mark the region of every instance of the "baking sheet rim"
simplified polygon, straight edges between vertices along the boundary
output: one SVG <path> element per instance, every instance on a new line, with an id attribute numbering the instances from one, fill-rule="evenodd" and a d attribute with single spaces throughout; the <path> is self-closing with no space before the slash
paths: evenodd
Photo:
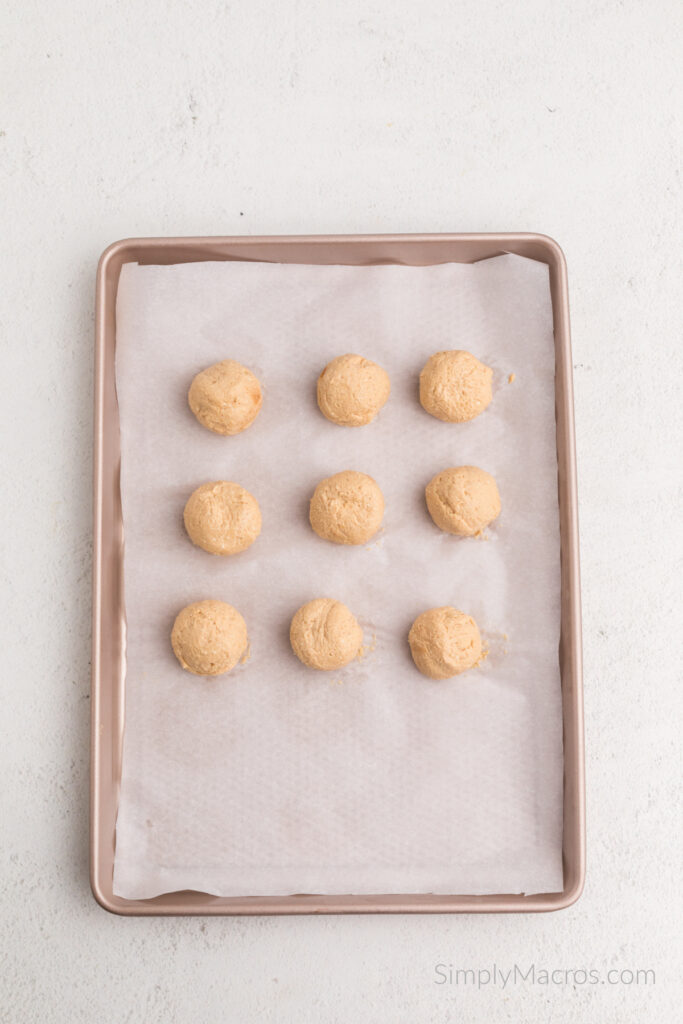
<path id="1" fill-rule="evenodd" d="M 571 359 L 566 262 L 556 241 L 542 234 L 486 234 L 263 236 L 245 236 L 127 239 L 111 244 L 101 256 L 97 274 L 93 508 L 94 514 L 90 868 L 92 892 L 106 910 L 123 915 L 358 913 L 534 912 L 567 908 L 581 896 L 585 876 L 584 756 L 577 502 Z M 421 894 L 357 896 L 296 895 L 273 897 L 218 897 L 196 892 L 169 893 L 147 900 L 127 900 L 112 894 L 112 872 L 123 725 L 124 679 L 122 669 L 121 517 L 118 487 L 118 420 L 113 372 L 115 295 L 121 265 L 129 261 L 171 263 L 210 259 L 243 258 L 283 262 L 402 263 L 474 262 L 506 252 L 537 258 L 549 264 L 556 353 L 556 414 L 562 574 L 562 616 L 560 654 L 563 697 L 564 789 L 563 847 L 564 887 L 560 893 L 470 896 Z M 107 560 L 105 546 L 113 542 L 120 555 Z M 360 249 L 366 259 L 348 259 Z M 411 250 L 413 259 L 399 258 Z"/>

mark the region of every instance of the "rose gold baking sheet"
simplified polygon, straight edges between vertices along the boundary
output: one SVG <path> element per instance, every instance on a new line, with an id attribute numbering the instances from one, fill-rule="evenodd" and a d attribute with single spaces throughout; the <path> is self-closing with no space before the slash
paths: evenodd
<path id="1" fill-rule="evenodd" d="M 109 910 L 126 914 L 211 913 L 432 912 L 551 910 L 571 904 L 581 892 L 584 872 L 583 760 L 580 656 L 578 545 L 566 270 L 562 253 L 553 241 L 540 235 L 435 235 L 431 236 L 374 236 L 287 238 L 145 239 L 116 242 L 102 257 L 98 274 L 95 445 L 95 548 L 94 571 L 92 793 L 91 861 L 93 890 L 98 901 Z M 221 898 L 194 892 L 172 893 L 146 900 L 125 900 L 112 894 L 112 876 L 123 728 L 124 691 L 123 652 L 125 640 L 122 577 L 122 527 L 119 488 L 119 430 L 114 379 L 115 305 L 119 272 L 123 262 L 172 263 L 205 260 L 251 260 L 310 264 L 321 263 L 355 264 L 392 263 L 419 265 L 447 262 L 472 262 L 506 252 L 540 260 L 549 264 L 556 350 L 556 404 L 562 575 L 562 618 L 560 657 L 563 697 L 564 753 L 564 818 L 563 841 L 564 884 L 562 892 L 542 895 L 448 896 L 301 896 Z"/>

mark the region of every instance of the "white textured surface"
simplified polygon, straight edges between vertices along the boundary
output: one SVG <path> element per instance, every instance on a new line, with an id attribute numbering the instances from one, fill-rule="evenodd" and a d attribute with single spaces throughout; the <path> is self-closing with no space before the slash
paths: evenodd
<path id="1" fill-rule="evenodd" d="M 680 725 L 681 492 L 674 438 L 681 436 L 681 348 L 678 330 L 680 187 L 677 152 L 681 10 L 676 0 L 520 4 L 431 2 L 263 3 L 160 2 L 40 4 L 26 0 L 3 5 L 0 164 L 3 188 L 2 302 L 2 565 L 3 791 L 2 1017 L 10 1022 L 49 1022 L 401 1021 L 673 1021 L 678 1016 L 676 926 L 679 865 L 673 854 Z M 120 920 L 96 907 L 87 889 L 87 785 L 93 273 L 98 254 L 111 239 L 132 234 L 485 230 L 545 230 L 563 244 L 570 268 L 581 506 L 588 757 L 589 874 L 585 895 L 569 912 L 537 917 Z M 435 986 L 435 962 L 483 968 L 501 966 L 654 968 L 655 985 Z"/>

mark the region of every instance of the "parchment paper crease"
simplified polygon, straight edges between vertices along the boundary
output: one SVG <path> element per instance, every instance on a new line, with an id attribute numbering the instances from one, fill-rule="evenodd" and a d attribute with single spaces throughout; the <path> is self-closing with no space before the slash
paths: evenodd
<path id="1" fill-rule="evenodd" d="M 127 643 L 126 722 L 114 876 L 114 892 L 133 899 L 186 888 L 222 895 L 541 892 L 561 889 L 562 743 L 559 661 L 560 583 L 552 320 L 547 266 L 511 254 L 470 266 L 310 266 L 228 262 L 123 267 L 117 298 L 117 382 L 121 425 Z M 248 621 L 252 657 L 226 677 L 206 681 L 180 670 L 168 641 L 174 616 L 184 604 L 207 596 L 228 600 Z M 196 485 L 216 478 L 240 482 L 260 500 L 263 534 L 247 552 L 226 560 L 193 547 L 182 529 L 183 504 Z M 384 529 L 366 548 L 330 545 L 314 536 L 307 522 L 308 499 L 320 478 L 350 467 L 376 478 L 386 498 Z M 476 617 L 490 650 L 483 666 L 449 682 L 430 682 L 413 668 L 406 637 L 413 618 L 427 607 L 452 604 Z M 418 373 L 431 352 L 465 347 L 494 368 L 494 399 L 487 412 L 468 424 L 450 426 L 427 416 L 416 399 Z M 477 464 L 495 475 L 502 497 L 503 514 L 483 540 L 460 540 L 439 532 L 426 513 L 423 487 L 438 470 L 460 464 Z M 362 624 L 369 649 L 362 660 L 335 674 L 304 669 L 288 648 L 288 622 L 299 605 L 316 596 L 332 596 L 348 604 Z M 263 382 L 264 408 L 252 427 L 232 439 L 213 435 L 197 424 L 185 401 L 190 380 L 203 367 L 228 356 L 247 364 Z M 316 377 L 331 357 L 358 351 L 387 368 L 392 396 L 376 422 L 360 429 L 341 428 L 323 419 L 314 401 Z"/>

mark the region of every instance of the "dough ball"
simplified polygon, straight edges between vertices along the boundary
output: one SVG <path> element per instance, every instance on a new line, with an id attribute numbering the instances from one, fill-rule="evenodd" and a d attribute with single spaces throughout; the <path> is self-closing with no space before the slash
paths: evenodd
<path id="1" fill-rule="evenodd" d="M 230 555 L 243 551 L 251 545 L 261 532 L 261 515 L 258 503 L 250 493 L 236 483 L 224 481 L 215 481 L 203 485 L 196 489 L 187 501 L 184 511 L 184 520 L 187 533 L 194 544 L 213 554 Z"/>
<path id="2" fill-rule="evenodd" d="M 381 490 L 373 478 L 363 473 L 348 470 L 336 474 L 321 481 L 317 486 L 310 503 L 310 522 L 313 529 L 321 538 L 340 544 L 355 545 L 366 543 L 380 527 L 384 512 L 384 500 Z"/>
<path id="3" fill-rule="evenodd" d="M 375 363 L 356 354 L 347 354 L 336 358 L 327 365 L 318 378 L 317 397 L 320 410 L 327 419 L 339 425 L 356 427 L 370 423 L 386 402 L 390 393 L 390 380 L 385 370 Z"/>
<path id="4" fill-rule="evenodd" d="M 290 640 L 293 651 L 302 663 L 312 668 L 326 670 L 342 668 L 360 653 L 363 637 L 362 630 L 352 612 L 341 602 L 328 598 L 320 598 L 311 601 L 299 608 L 292 620 L 290 630 Z"/>
<path id="5" fill-rule="evenodd" d="M 262 395 L 259 381 L 253 373 L 240 363 L 228 359 L 210 366 L 195 376 L 189 389 L 188 398 L 190 408 L 200 423 L 208 429 L 222 435 L 235 435 L 249 427 L 259 412 L 262 404 Z"/>
<path id="6" fill-rule="evenodd" d="M 427 507 L 435 524 L 443 531 L 464 537 L 477 535 L 500 514 L 501 506 L 500 497 L 495 479 L 488 473 L 474 466 L 462 466 L 444 470 L 435 476 L 427 486 L 425 491 Z"/>
<path id="7" fill-rule="evenodd" d="M 176 617 L 171 636 L 173 650 L 182 667 L 196 675 L 218 675 L 230 671 L 245 653 L 248 643 L 246 624 L 241 614 L 231 605 L 221 601 L 208 599 L 185 606 Z"/>
<path id="8" fill-rule="evenodd" d="M 420 402 L 425 410 L 438 419 L 448 422 L 464 422 L 473 419 L 487 408 L 492 398 L 492 370 L 466 351 L 440 351 L 429 358 L 420 375 Z"/>
<path id="9" fill-rule="evenodd" d="M 480 632 L 474 619 L 453 607 L 447 606 L 430 609 L 424 612 L 414 621 L 409 633 L 409 642 L 414 662 L 421 673 L 433 679 L 446 679 L 472 668 L 480 661 L 482 652 Z"/>

